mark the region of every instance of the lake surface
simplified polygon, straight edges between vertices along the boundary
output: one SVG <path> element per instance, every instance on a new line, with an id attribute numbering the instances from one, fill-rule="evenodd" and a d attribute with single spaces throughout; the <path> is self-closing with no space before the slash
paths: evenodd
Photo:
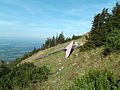
<path id="1" fill-rule="evenodd" d="M 15 60 L 15 59 L 20 57 L 24 55 L 25 52 L 28 52 L 34 49 L 34 48 L 38 48 L 41 47 L 41 46 L 44 42 L 44 40 L 40 40 L 28 39 L 15 39 L 11 38 L 13 39 L 5 38 L 0 38 L 0 59 L 4 60 L 5 62 L 9 62 Z"/>

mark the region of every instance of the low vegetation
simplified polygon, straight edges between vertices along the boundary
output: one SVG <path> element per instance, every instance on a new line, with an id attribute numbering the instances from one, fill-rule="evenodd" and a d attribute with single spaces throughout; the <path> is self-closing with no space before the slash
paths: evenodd
<path id="1" fill-rule="evenodd" d="M 86 74 L 84 75 L 79 78 L 78 78 L 75 80 L 73 85 L 67 89 L 65 90 L 120 90 L 120 80 L 116 80 L 116 77 L 113 72 L 109 70 L 105 70 L 104 72 L 102 71 L 97 70 L 94 70 L 90 71 Z"/>
<path id="2" fill-rule="evenodd" d="M 16 87 L 21 88 L 26 88 L 30 86 L 31 85 L 35 85 L 33 84 L 39 83 L 39 84 L 43 82 L 47 81 L 48 77 L 50 74 L 50 70 L 45 67 L 46 66 L 40 67 L 35 66 L 33 63 L 23 63 L 25 64 L 20 64 L 20 65 L 13 68 L 9 68 L 5 65 L 1 64 L 3 65 L 0 65 L 0 90 L 12 90 Z"/>

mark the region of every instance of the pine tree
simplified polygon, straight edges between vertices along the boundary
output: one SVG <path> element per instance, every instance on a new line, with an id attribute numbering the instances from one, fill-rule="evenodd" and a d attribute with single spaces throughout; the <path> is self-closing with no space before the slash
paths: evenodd
<path id="1" fill-rule="evenodd" d="M 95 45 L 95 47 L 98 47 L 104 45 L 106 41 L 106 37 L 108 33 L 107 32 L 106 26 L 108 21 L 109 21 L 110 14 L 108 13 L 108 9 L 103 9 L 102 13 L 97 14 L 94 18 L 94 19 L 91 32 L 89 34 L 89 38 L 88 39 L 90 43 Z"/>
<path id="2" fill-rule="evenodd" d="M 112 15 L 108 24 L 109 26 L 108 25 L 109 31 L 110 32 L 107 36 L 107 41 L 105 45 L 105 48 L 103 54 L 106 55 L 110 54 L 112 52 L 120 53 L 120 5 L 117 3 L 115 7 L 113 8 Z"/>
<path id="3" fill-rule="evenodd" d="M 58 40 L 58 42 L 59 44 L 64 43 L 65 39 L 64 34 L 63 36 L 63 32 L 59 35 Z"/>

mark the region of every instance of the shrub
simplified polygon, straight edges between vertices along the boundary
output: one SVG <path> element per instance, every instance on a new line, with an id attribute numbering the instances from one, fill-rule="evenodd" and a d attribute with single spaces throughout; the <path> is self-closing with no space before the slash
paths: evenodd
<path id="1" fill-rule="evenodd" d="M 35 66 L 33 63 L 26 63 L 24 64 L 20 64 L 20 65 L 15 67 L 11 69 L 10 70 L 7 74 L 3 75 L 0 79 L 0 87 L 6 90 L 7 89 L 9 90 L 10 88 L 10 90 L 15 87 L 18 86 L 16 87 L 20 87 L 24 88 L 27 87 L 31 84 L 37 83 L 41 83 L 47 80 L 49 75 L 50 75 L 50 70 L 45 67 L 46 66 L 40 67 Z"/>
<path id="2" fill-rule="evenodd" d="M 116 29 L 114 30 L 112 30 L 111 34 L 109 34 L 107 38 L 107 42 L 105 46 L 103 54 L 106 56 L 107 55 L 111 53 L 112 52 L 120 53 L 120 30 Z"/>
<path id="3" fill-rule="evenodd" d="M 91 71 L 87 74 L 83 76 L 80 78 L 76 79 L 73 85 L 66 90 L 118 90 L 120 87 L 119 83 L 120 83 L 119 81 L 118 83 L 116 79 L 115 80 L 115 76 L 113 72 L 108 70 L 103 71 L 105 72 L 101 72 L 98 70 L 93 70 Z"/>

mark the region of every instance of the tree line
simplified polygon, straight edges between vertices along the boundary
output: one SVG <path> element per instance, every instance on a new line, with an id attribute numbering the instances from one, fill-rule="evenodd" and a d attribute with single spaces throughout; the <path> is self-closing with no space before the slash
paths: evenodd
<path id="1" fill-rule="evenodd" d="M 90 49 L 102 46 L 104 46 L 103 56 L 104 54 L 105 56 L 113 52 L 119 53 L 120 51 L 120 3 L 116 3 L 116 5 L 114 8 L 113 6 L 112 13 L 110 13 L 107 11 L 109 10 L 104 8 L 102 12 L 97 14 L 94 18 L 92 28 L 90 32 L 89 33 L 88 37 L 85 39 L 89 40 L 84 44 L 82 49 L 85 50 L 90 50 Z"/>
<path id="2" fill-rule="evenodd" d="M 43 44 L 41 48 L 42 50 L 45 49 L 55 46 L 59 44 L 61 44 L 67 42 L 71 40 L 75 40 L 80 38 L 82 36 L 77 36 L 73 35 L 72 38 L 68 38 L 68 36 L 66 39 L 63 33 L 59 33 L 61 34 L 54 36 L 50 38 L 47 38 L 47 39 L 44 44 Z"/>

